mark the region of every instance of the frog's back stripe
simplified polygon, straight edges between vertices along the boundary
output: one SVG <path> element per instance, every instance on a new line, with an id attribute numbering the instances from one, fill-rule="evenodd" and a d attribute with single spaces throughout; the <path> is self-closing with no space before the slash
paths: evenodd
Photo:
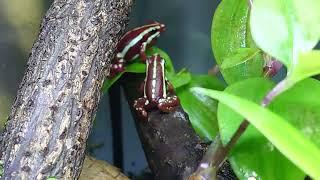
<path id="1" fill-rule="evenodd" d="M 136 45 L 132 46 L 129 50 L 125 55 L 124 59 L 128 60 L 135 59 L 139 54 L 140 53 L 136 53 L 141 51 L 141 48 L 143 48 L 142 51 L 143 51 L 147 50 L 145 49 L 151 47 L 156 42 L 153 42 L 156 38 L 160 36 L 160 32 L 155 32 L 154 34 L 150 35 L 150 33 L 145 35 L 142 40 L 139 41 Z M 144 45 L 144 46 L 141 45 L 145 44 Z"/>
<path id="2" fill-rule="evenodd" d="M 151 102 L 155 102 L 159 100 L 159 98 L 166 98 L 166 87 L 164 73 L 164 60 L 157 54 L 155 54 L 147 59 L 147 64 L 145 84 L 145 97 L 147 97 L 151 98 Z"/>
<path id="3" fill-rule="evenodd" d="M 137 55 L 140 51 L 141 47 L 144 42 L 148 44 L 150 44 L 155 38 L 159 37 L 160 33 L 161 24 L 157 23 L 153 23 L 155 24 L 146 25 L 138 28 L 136 28 L 126 33 L 123 37 L 119 42 L 117 46 L 117 58 L 123 58 L 127 60 L 130 60 Z"/>

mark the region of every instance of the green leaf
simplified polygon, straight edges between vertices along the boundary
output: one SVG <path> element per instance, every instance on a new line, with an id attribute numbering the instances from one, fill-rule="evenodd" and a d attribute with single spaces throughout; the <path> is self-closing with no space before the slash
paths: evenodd
<path id="1" fill-rule="evenodd" d="M 231 56 L 225 58 L 222 63 L 221 68 L 222 69 L 226 69 L 231 68 L 244 63 L 252 59 L 259 54 L 260 50 L 259 49 L 251 48 L 240 48 L 236 50 L 230 55 Z"/>
<path id="2" fill-rule="evenodd" d="M 249 28 L 249 11 L 247 3 L 247 0 L 223 0 L 219 5 L 215 12 L 212 25 L 211 36 L 211 40 L 213 52 L 217 63 L 220 67 L 224 63 L 230 64 L 229 62 L 225 62 L 234 52 L 240 48 L 250 48 L 255 49 L 257 48 L 252 39 L 251 34 Z M 228 84 L 230 84 L 247 78 L 254 77 L 258 77 L 262 76 L 262 72 L 264 61 L 262 55 L 258 54 L 250 61 L 248 61 L 237 66 L 226 69 L 221 69 L 221 73 Z"/>
<path id="3" fill-rule="evenodd" d="M 208 75 L 192 75 L 192 80 L 190 82 L 189 87 L 201 87 L 208 88 L 212 87 L 214 89 L 218 90 L 222 90 L 227 86 L 219 80 L 216 76 Z"/>
<path id="4" fill-rule="evenodd" d="M 286 65 L 290 72 L 291 67 L 295 62 L 298 57 L 298 53 L 305 52 L 312 49 L 317 43 L 320 37 L 320 13 L 319 9 L 320 5 L 320 0 L 308 0 L 304 1 L 298 0 L 254 0 L 251 12 L 250 24 L 252 35 L 254 40 L 261 49 L 279 60 Z"/>
<path id="5" fill-rule="evenodd" d="M 280 95 L 270 104 L 268 108 L 282 116 L 284 118 L 290 120 L 289 122 L 297 128 L 310 139 L 316 144 L 320 147 L 320 112 L 319 110 L 320 106 L 320 102 L 318 99 L 320 92 L 320 81 L 310 78 L 308 78 L 298 83 L 293 87 L 287 91 Z"/>
<path id="6" fill-rule="evenodd" d="M 305 174 L 279 152 L 257 129 L 250 125 L 234 147 L 231 152 L 229 159 L 234 171 L 240 179 L 247 179 L 251 176 L 256 176 L 256 179 L 289 179 L 287 180 L 296 179 L 303 179 Z M 247 99 L 257 103 L 261 102 L 266 93 L 271 90 L 275 83 L 262 78 L 255 78 L 249 79 L 231 85 L 224 91 Z M 218 110 L 218 120 L 221 138 L 223 144 L 227 144 L 237 129 L 244 118 L 224 104 L 219 103 Z"/>
<path id="7" fill-rule="evenodd" d="M 293 84 L 306 78 L 311 76 L 316 75 L 320 73 L 320 51 L 318 50 L 308 52 L 299 54 L 299 58 L 298 58 L 296 63 L 292 70 L 293 71 L 288 72 L 288 76 L 289 80 L 288 81 L 292 84 Z"/>
<path id="8" fill-rule="evenodd" d="M 4 162 L 0 160 L 0 178 L 2 178 L 4 171 Z"/>
<path id="9" fill-rule="evenodd" d="M 295 166 L 288 160 L 276 149 L 270 143 L 263 135 L 252 126 L 251 125 L 241 137 L 231 153 L 230 159 L 233 169 L 241 179 L 247 179 L 249 175 L 255 174 L 260 177 L 256 179 L 303 179 L 304 173 Z M 290 123 L 302 132 L 316 144 L 320 147 L 320 102 L 318 98 L 320 91 L 320 85 L 319 81 L 312 79 L 307 79 L 295 85 L 292 89 L 291 89 L 278 96 L 269 106 L 268 108 L 280 115 L 285 119 L 289 120 Z M 249 79 L 229 86 L 225 91 L 258 103 L 263 97 L 273 86 L 272 82 L 262 79 Z M 221 138 L 224 144 L 228 142 L 240 123 L 244 118 L 223 104 L 219 104 L 218 111 L 218 119 Z"/>
<path id="10" fill-rule="evenodd" d="M 145 73 L 145 71 L 146 65 L 144 63 L 136 62 L 135 63 L 129 64 L 126 68 L 125 72 L 136 73 Z"/>
<path id="11" fill-rule="evenodd" d="M 118 74 L 114 77 L 110 79 L 106 79 L 103 84 L 102 90 L 102 94 L 105 94 L 112 85 L 126 72 L 137 73 L 144 73 L 145 71 L 145 64 L 139 63 L 140 62 L 135 62 L 130 64 L 126 67 L 125 71 Z"/>
<path id="12" fill-rule="evenodd" d="M 123 73 L 124 75 L 124 72 L 117 74 L 116 76 L 110 79 L 105 79 L 105 80 L 102 87 L 102 94 L 103 94 L 107 93 L 109 88 L 122 76 Z"/>
<path id="13" fill-rule="evenodd" d="M 167 53 L 160 49 L 156 47 L 152 47 L 148 49 L 147 52 L 146 52 L 148 56 L 150 56 L 157 53 L 165 60 L 165 67 L 167 72 L 172 74 L 175 73 L 174 67 L 171 59 Z"/>
<path id="14" fill-rule="evenodd" d="M 144 63 L 141 63 L 141 61 L 139 58 L 135 58 L 137 59 L 132 60 L 132 62 L 127 65 L 125 71 L 119 74 L 111 79 L 106 79 L 102 87 L 102 93 L 105 94 L 112 85 L 126 72 L 135 73 L 145 73 L 145 68 L 146 68 Z M 165 67 L 167 72 L 173 75 L 175 73 L 173 65 L 171 60 L 169 56 L 162 50 L 156 47 L 150 47 L 146 52 L 147 56 L 151 56 L 154 54 L 160 54 L 160 55 L 165 61 L 166 62 Z"/>
<path id="15" fill-rule="evenodd" d="M 261 78 L 250 78 L 252 79 L 247 79 L 231 85 L 226 88 L 225 92 L 235 95 L 257 103 L 260 103 L 268 91 L 270 91 L 274 85 L 272 81 Z M 227 106 L 219 102 L 219 106 L 218 110 L 219 114 L 219 120 L 218 118 L 220 128 L 221 138 L 223 144 L 227 144 L 230 140 L 236 130 L 241 123 L 244 118 Z"/>
<path id="16" fill-rule="evenodd" d="M 225 104 L 245 118 L 267 138 L 278 150 L 295 164 L 309 175 L 314 178 L 320 177 L 319 165 L 320 159 L 320 149 L 307 138 L 301 134 L 298 130 L 281 117 L 269 110 L 262 107 L 257 104 L 247 100 L 238 97 L 225 92 L 221 92 L 202 88 L 192 88 L 196 92 L 205 95 L 218 100 L 222 103 Z"/>
<path id="17" fill-rule="evenodd" d="M 185 69 L 183 69 L 176 74 L 167 73 L 167 78 L 172 84 L 174 88 L 178 88 L 187 84 L 191 81 L 191 76 L 190 72 L 189 72 Z"/>
<path id="18" fill-rule="evenodd" d="M 198 86 L 214 89 L 223 90 L 225 86 L 215 77 L 207 75 L 192 75 L 190 83 L 186 86 L 181 87 L 176 89 L 176 94 L 178 95 L 181 104 L 185 112 L 187 112 L 191 123 L 196 132 L 203 138 L 213 140 L 218 132 L 218 128 L 216 115 L 217 107 L 217 101 L 205 96 L 194 95 L 190 90 L 191 87 Z"/>
<path id="19" fill-rule="evenodd" d="M 314 50 L 304 53 L 300 53 L 297 59 L 297 60 L 287 74 L 287 77 L 279 83 L 278 89 L 273 92 L 281 93 L 289 89 L 293 86 L 298 82 L 307 78 L 308 77 L 316 75 L 320 73 L 320 51 L 318 50 Z"/>

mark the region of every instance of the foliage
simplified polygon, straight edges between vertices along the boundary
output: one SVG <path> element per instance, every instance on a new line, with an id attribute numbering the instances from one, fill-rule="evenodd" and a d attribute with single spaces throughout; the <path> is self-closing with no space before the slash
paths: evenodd
<path id="1" fill-rule="evenodd" d="M 243 16 L 233 16 L 245 9 L 240 2 L 246 3 L 246 0 L 223 0 L 215 13 L 213 26 L 220 23 L 214 21 L 225 21 L 226 29 L 230 28 L 237 32 L 238 26 L 229 27 L 231 22 L 242 22 L 242 30 L 250 28 L 247 32 L 251 32 L 254 41 L 261 52 L 273 57 L 283 63 L 287 69 L 287 76 L 279 83 L 274 86 L 270 81 L 259 79 L 245 79 L 226 88 L 225 92 L 195 88 L 196 93 L 204 94 L 219 100 L 218 117 L 219 130 L 223 143 L 227 144 L 244 117 L 255 127 L 250 127 L 233 148 L 229 158 L 235 171 L 240 179 L 246 179 L 250 176 L 256 176 L 260 179 L 284 179 L 303 178 L 307 174 L 314 178 L 320 177 L 319 159 L 320 147 L 318 139 L 320 135 L 319 113 L 316 112 L 319 105 L 317 101 L 319 82 L 311 79 L 303 80 L 313 75 L 320 73 L 320 60 L 319 51 L 311 49 L 318 43 L 320 36 L 319 18 L 320 13 L 316 7 L 320 7 L 319 1 L 313 0 L 302 1 L 292 0 L 283 1 L 275 0 L 254 0 L 250 11 L 249 24 L 244 21 Z M 222 69 L 236 72 L 235 68 L 240 68 L 252 59 L 258 51 L 251 47 L 240 47 L 223 50 L 219 41 L 215 41 L 215 34 L 224 36 L 226 31 L 221 28 L 213 28 L 212 36 L 214 52 L 218 62 L 224 60 L 221 64 Z M 268 105 L 275 98 L 268 110 L 255 104 L 262 101 Z M 233 49 L 229 55 L 219 55 L 219 51 L 227 51 Z M 230 74 L 222 73 L 225 79 L 230 79 Z M 239 35 L 238 40 L 245 39 Z M 229 35 L 219 38 L 224 39 Z M 233 40 L 228 43 L 233 44 Z"/>
<path id="2" fill-rule="evenodd" d="M 319 104 L 320 85 L 318 80 L 309 78 L 320 73 L 320 51 L 312 49 L 320 40 L 320 0 L 307 0 L 303 1 L 295 0 L 256 0 L 249 6 L 247 0 L 223 0 L 215 12 L 213 19 L 211 34 L 212 48 L 215 58 L 224 79 L 228 84 L 227 88 L 217 77 L 208 75 L 195 75 L 183 68 L 179 73 L 175 73 L 171 60 L 167 54 L 157 48 L 152 48 L 150 54 L 157 52 L 161 54 L 166 61 L 166 76 L 173 85 L 184 109 L 189 115 L 191 123 L 196 131 L 201 137 L 211 140 L 219 133 L 223 144 L 228 144 L 245 117 L 251 124 L 232 149 L 228 157 L 235 172 L 240 179 L 247 179 L 253 176 L 259 179 L 302 179 L 307 175 L 313 178 L 320 178 L 320 121 Z M 284 65 L 287 70 L 286 77 L 278 83 L 263 78 L 263 68 L 265 64 L 266 57 L 271 57 Z M 126 72 L 144 73 L 144 66 L 136 61 L 128 66 Z M 104 87 L 105 92 L 120 75 L 116 79 L 107 81 Z"/>
<path id="3" fill-rule="evenodd" d="M 229 85 L 235 82 L 240 81 L 246 78 L 254 77 L 258 77 L 262 75 L 263 59 L 261 54 L 257 54 L 249 58 L 244 54 L 248 53 L 242 49 L 251 50 L 257 49 L 257 47 L 253 41 L 251 35 L 249 24 L 249 9 L 247 5 L 247 0 L 223 0 L 219 5 L 215 12 L 213 19 L 211 35 L 212 48 L 217 64 L 220 65 L 229 67 L 231 68 L 222 68 L 221 72 L 225 80 Z M 230 59 L 238 59 L 239 56 L 244 56 L 241 64 L 237 66 L 236 65 L 232 66 L 229 62 Z M 235 64 L 239 64 L 236 61 Z M 249 61 L 247 60 L 252 59 Z"/>
<path id="4" fill-rule="evenodd" d="M 219 104 L 218 113 L 219 127 L 223 144 L 227 143 L 243 119 L 245 111 L 257 115 L 258 123 L 266 123 L 259 127 L 250 127 L 238 142 L 231 153 L 230 160 L 233 166 L 242 168 L 234 168 L 239 177 L 246 179 L 254 172 L 264 179 L 272 179 L 276 177 L 279 179 L 294 179 L 298 177 L 302 178 L 306 175 L 283 156 L 290 155 L 290 152 L 280 154 L 282 151 L 281 146 L 285 146 L 284 150 L 289 151 L 293 150 L 298 151 L 300 146 L 300 151 L 299 156 L 296 152 L 291 158 L 296 158 L 298 168 L 303 165 L 303 161 L 310 159 L 316 162 L 320 152 L 313 154 L 307 150 L 313 150 L 318 148 L 309 148 L 304 144 L 310 140 L 320 147 L 319 135 L 320 119 L 320 114 L 317 109 L 319 108 L 320 104 L 317 99 L 320 89 L 320 84 L 318 80 L 308 79 L 299 83 L 289 90 L 280 95 L 269 107 L 270 111 L 267 113 L 277 113 L 282 120 L 267 115 L 252 107 L 246 107 L 246 103 L 237 104 L 233 98 L 231 102 L 226 103 L 227 100 L 220 100 L 225 104 Z M 265 95 L 275 84 L 265 79 L 258 78 L 245 80 L 232 85 L 226 88 L 225 92 L 231 94 L 259 103 Z M 286 121 L 297 130 L 300 130 L 308 139 L 299 141 L 298 134 L 288 132 L 293 129 L 288 127 L 281 121 Z M 282 140 L 283 143 L 279 146 L 271 140 L 278 135 L 277 140 Z M 319 173 L 318 168 L 318 163 L 314 162 L 313 167 L 316 173 Z M 255 122 L 250 121 L 255 117 L 244 116 L 255 126 Z M 313 91 L 306 94 L 311 86 Z M 271 133 L 273 137 L 269 137 L 266 133 Z M 209 94 L 217 98 L 217 94 Z M 265 111 L 266 109 L 259 107 L 261 111 Z M 223 98 L 228 94 L 226 94 L 218 97 Z M 207 95 L 210 90 L 206 90 Z M 288 139 L 288 134 L 290 134 L 290 139 Z M 302 154 L 307 157 L 301 157 Z M 276 169 L 273 167 L 282 167 Z"/>
<path id="5" fill-rule="evenodd" d="M 205 88 L 223 90 L 224 86 L 216 77 L 208 75 L 192 75 L 189 83 L 182 87 L 177 88 L 176 92 L 180 100 L 181 104 L 183 108 L 188 114 L 193 127 L 200 136 L 204 138 L 209 140 L 213 140 L 218 133 L 217 114 L 217 105 L 218 105 L 217 101 L 211 99 L 205 96 L 191 93 L 191 88 L 196 87 L 201 87 Z"/>

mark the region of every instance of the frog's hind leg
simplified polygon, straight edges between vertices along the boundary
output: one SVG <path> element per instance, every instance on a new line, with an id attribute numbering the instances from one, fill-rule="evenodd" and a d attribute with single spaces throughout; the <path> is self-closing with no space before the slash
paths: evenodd
<path id="1" fill-rule="evenodd" d="M 180 104 L 179 98 L 177 96 L 173 95 L 174 96 L 168 96 L 170 97 L 160 99 L 159 102 L 158 106 L 157 106 L 160 111 L 165 112 L 171 112 L 177 108 Z"/>
<path id="2" fill-rule="evenodd" d="M 146 120 L 147 120 L 148 116 L 148 114 L 146 108 L 149 104 L 149 101 L 145 98 L 141 97 L 143 98 L 137 98 L 139 99 L 135 100 L 133 106 L 137 114 L 141 119 Z"/>

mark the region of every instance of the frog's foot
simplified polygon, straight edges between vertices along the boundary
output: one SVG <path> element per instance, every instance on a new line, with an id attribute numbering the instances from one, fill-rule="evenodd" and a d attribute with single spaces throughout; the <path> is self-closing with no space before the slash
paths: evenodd
<path id="1" fill-rule="evenodd" d="M 177 96 L 173 95 L 174 96 L 170 96 L 166 98 L 159 99 L 159 104 L 157 106 L 160 111 L 165 112 L 170 112 L 176 109 L 180 104 L 179 98 Z"/>
<path id="2" fill-rule="evenodd" d="M 145 98 L 141 97 L 143 98 L 137 98 L 139 99 L 135 100 L 133 106 L 139 117 L 140 118 L 144 120 L 147 120 L 148 116 L 148 114 L 146 108 L 149 104 L 149 101 Z"/>
<path id="3" fill-rule="evenodd" d="M 124 71 L 125 69 L 125 61 L 122 59 L 119 60 L 115 62 L 111 65 L 110 72 L 108 76 L 109 79 L 114 77 L 118 74 Z"/>

